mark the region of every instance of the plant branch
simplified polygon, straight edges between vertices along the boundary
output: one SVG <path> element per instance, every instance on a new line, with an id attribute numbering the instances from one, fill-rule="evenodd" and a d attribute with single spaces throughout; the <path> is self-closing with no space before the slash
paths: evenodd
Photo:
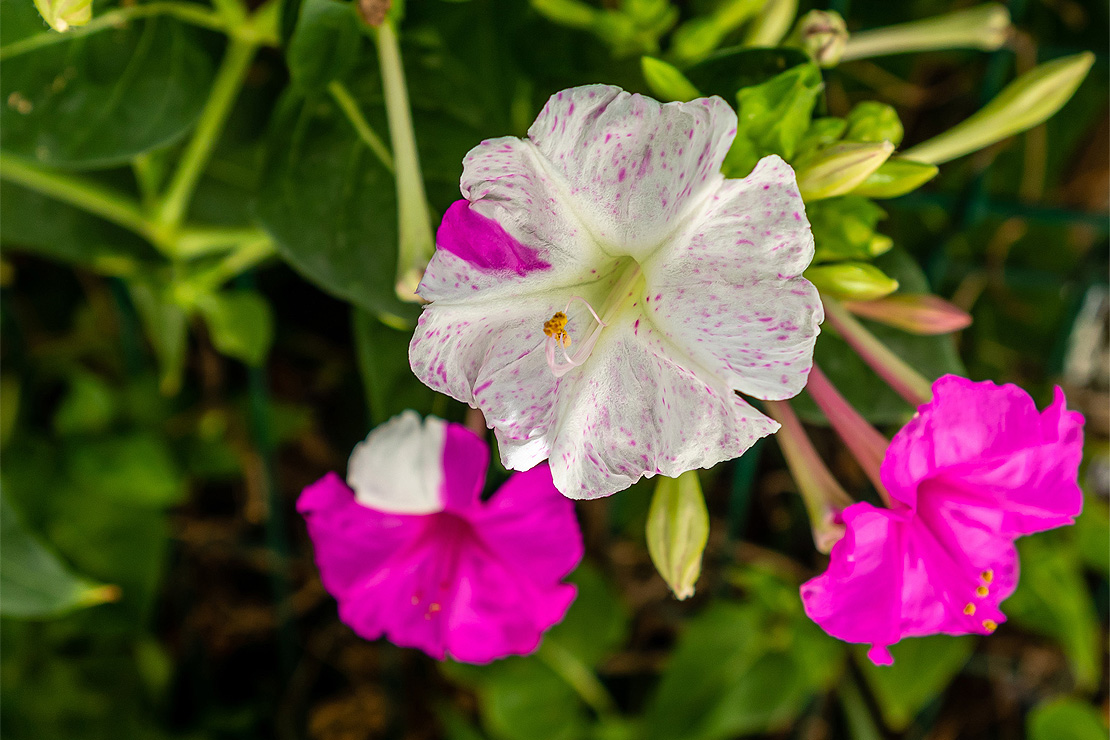
<path id="1" fill-rule="evenodd" d="M 329 92 L 360 138 L 377 157 L 386 169 L 393 173 L 395 172 L 393 157 L 382 140 L 365 119 L 355 100 L 345 85 L 337 80 L 333 80 L 328 86 Z"/>

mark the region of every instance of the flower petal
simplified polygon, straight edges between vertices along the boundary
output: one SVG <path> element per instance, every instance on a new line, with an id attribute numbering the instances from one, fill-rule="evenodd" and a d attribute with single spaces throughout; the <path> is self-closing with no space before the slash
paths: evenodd
<path id="1" fill-rule="evenodd" d="M 558 391 L 558 421 L 547 433 L 552 473 L 557 488 L 569 497 L 583 499 L 604 496 L 626 488 L 645 475 L 663 474 L 673 478 L 690 469 L 705 468 L 743 454 L 755 441 L 777 430 L 778 424 L 762 415 L 710 374 L 697 372 L 699 367 L 653 328 L 638 311 L 625 311 L 618 321 L 606 328 L 588 363 L 564 376 Z"/>
<path id="2" fill-rule="evenodd" d="M 349 460 L 347 480 L 360 504 L 380 511 L 404 514 L 426 514 L 442 510 L 444 503 L 442 492 L 443 482 L 443 454 L 447 423 L 432 416 L 423 421 L 416 412 L 408 410 L 379 426 L 354 448 Z"/>
<path id="3" fill-rule="evenodd" d="M 572 500 L 560 494 L 553 484 L 551 473 L 547 465 L 539 465 L 526 472 L 514 474 L 479 511 L 472 514 L 470 518 L 483 542 L 504 561 L 536 583 L 555 583 L 571 573 L 583 556 L 583 543 Z"/>
<path id="4" fill-rule="evenodd" d="M 662 103 L 609 86 L 593 85 L 565 90 L 552 96 L 529 130 L 529 136 L 552 169 L 564 178 L 574 208 L 595 238 L 612 253 L 645 258 L 666 239 L 691 205 L 721 181 L 720 167 L 736 133 L 736 113 L 720 97 L 704 98 L 687 103 Z"/>
<path id="5" fill-rule="evenodd" d="M 745 180 L 726 180 L 673 246 L 659 251 L 643 268 L 648 278 L 646 306 L 655 324 L 673 342 L 735 389 L 758 398 L 779 400 L 795 396 L 805 386 L 823 310 L 817 290 L 801 274 L 813 257 L 813 239 L 791 168 L 778 157 L 765 157 Z"/>
<path id="6" fill-rule="evenodd" d="M 466 515 L 478 507 L 489 462 L 489 451 L 485 441 L 476 434 L 460 424 L 447 423 L 441 461 L 443 476 L 442 499 L 446 510 Z"/>
<path id="7" fill-rule="evenodd" d="M 303 491 L 297 502 L 297 509 L 304 517 L 315 549 L 316 559 L 324 586 L 339 600 L 368 573 L 383 568 L 391 557 L 420 535 L 425 517 L 379 512 L 356 503 L 354 492 L 334 473 L 329 473 Z"/>

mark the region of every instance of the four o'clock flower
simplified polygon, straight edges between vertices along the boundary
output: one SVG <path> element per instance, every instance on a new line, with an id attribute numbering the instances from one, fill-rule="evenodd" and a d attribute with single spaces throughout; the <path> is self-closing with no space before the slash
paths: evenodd
<path id="1" fill-rule="evenodd" d="M 1019 576 L 1014 538 L 1072 523 L 1083 505 L 1076 475 L 1082 454 L 1082 414 L 1066 410 L 1064 394 L 1057 388 L 1053 403 L 1039 414 L 1030 396 L 1018 387 L 944 376 L 932 385 L 933 398 L 893 439 L 882 462 L 881 479 L 894 505 L 888 509 L 858 502 L 841 512 L 846 534 L 832 549 L 828 571 L 803 585 L 802 597 L 807 614 L 831 635 L 850 642 L 871 643 L 870 658 L 879 664 L 892 662 L 887 647 L 906 637 L 934 634 L 991 633 L 1005 619 L 999 604 L 1013 592 Z"/>
<path id="2" fill-rule="evenodd" d="M 459 661 L 482 663 L 510 655 L 528 654 L 538 646 L 543 632 L 562 619 L 576 595 L 575 586 L 561 582 L 582 558 L 583 545 L 572 502 L 559 494 L 545 465 L 514 476 L 485 503 L 479 499 L 489 458 L 486 444 L 467 428 L 430 417 L 424 423 L 410 410 L 374 430 L 351 454 L 347 485 L 333 473 L 305 489 L 296 505 L 306 519 L 324 586 L 338 600 L 340 618 L 366 640 L 384 636 L 399 646 L 418 648 L 439 660 L 448 655 Z"/>
<path id="3" fill-rule="evenodd" d="M 497 439 L 505 466 L 524 471 L 548 458 L 556 488 L 574 498 L 597 498 L 625 488 L 643 476 L 672 476 L 738 456 L 778 427 L 735 393 L 766 399 L 790 398 L 804 387 L 823 310 L 815 288 L 800 276 L 813 256 L 813 240 L 791 168 L 775 156 L 764 158 L 745 180 L 725 180 L 718 170 L 736 132 L 736 113 L 719 97 L 665 104 L 598 84 L 553 95 L 523 140 L 508 137 L 484 141 L 465 157 L 460 199 L 447 210 L 437 236 L 437 248 L 417 293 L 428 301 L 409 349 L 414 374 L 431 387 L 482 410 Z"/>

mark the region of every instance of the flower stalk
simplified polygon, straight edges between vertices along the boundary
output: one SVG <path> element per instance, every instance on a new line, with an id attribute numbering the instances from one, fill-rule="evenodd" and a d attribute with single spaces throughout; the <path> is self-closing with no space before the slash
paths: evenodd
<path id="1" fill-rule="evenodd" d="M 806 390 L 821 409 L 834 429 L 856 459 L 887 505 L 891 505 L 890 497 L 881 479 L 880 469 L 889 441 L 868 423 L 859 413 L 839 392 L 815 363 L 811 370 Z"/>
<path id="2" fill-rule="evenodd" d="M 419 301 L 416 291 L 435 246 L 416 142 L 398 38 L 392 19 L 387 17 L 375 29 L 395 171 L 398 212 L 398 233 L 399 247 L 397 268 L 396 293 L 401 300 L 412 302 Z"/>
<path id="3" fill-rule="evenodd" d="M 779 444 L 788 467 L 805 504 L 810 520 L 814 543 L 818 551 L 827 554 L 844 533 L 844 525 L 838 522 L 838 514 L 855 502 L 840 485 L 824 463 L 788 402 L 784 401 L 765 401 L 764 411 L 782 426 L 775 438 Z"/>
<path id="4" fill-rule="evenodd" d="M 967 48 L 991 51 L 998 49 L 1006 42 L 1010 33 L 1010 16 L 1006 7 L 998 3 L 989 3 L 935 17 L 852 34 L 849 38 L 840 59 L 844 61 L 887 55 L 944 49 Z"/>
<path id="5" fill-rule="evenodd" d="M 826 318 L 842 337 L 879 376 L 910 404 L 915 407 L 927 402 L 932 398 L 931 385 L 928 380 L 896 355 L 849 313 L 839 301 L 829 296 L 822 296 Z"/>

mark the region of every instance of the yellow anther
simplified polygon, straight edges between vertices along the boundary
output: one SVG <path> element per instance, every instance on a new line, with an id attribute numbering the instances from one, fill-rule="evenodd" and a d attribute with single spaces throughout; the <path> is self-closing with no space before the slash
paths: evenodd
<path id="1" fill-rule="evenodd" d="M 976 595 L 981 598 L 986 597 L 989 593 L 989 589 L 985 586 L 979 586 L 976 590 Z"/>
<path id="2" fill-rule="evenodd" d="M 989 632 L 992 632 L 996 630 L 998 626 L 997 623 L 992 620 L 984 620 L 982 624 L 985 629 Z"/>
<path id="3" fill-rule="evenodd" d="M 993 571 L 988 569 L 982 572 L 981 575 L 982 580 L 989 585 L 993 580 Z"/>
<path id="4" fill-rule="evenodd" d="M 437 612 L 441 610 L 441 604 L 432 602 L 429 606 L 429 612 Z"/>
<path id="5" fill-rule="evenodd" d="M 564 348 L 571 346 L 571 340 L 569 335 L 566 330 L 568 319 L 565 313 L 560 311 L 555 313 L 552 317 L 544 323 L 543 328 L 545 335 L 554 338 L 560 342 Z"/>
<path id="6" fill-rule="evenodd" d="M 972 615 L 975 613 L 976 609 L 975 605 L 972 603 L 968 603 L 964 608 L 963 613 L 966 615 Z"/>

